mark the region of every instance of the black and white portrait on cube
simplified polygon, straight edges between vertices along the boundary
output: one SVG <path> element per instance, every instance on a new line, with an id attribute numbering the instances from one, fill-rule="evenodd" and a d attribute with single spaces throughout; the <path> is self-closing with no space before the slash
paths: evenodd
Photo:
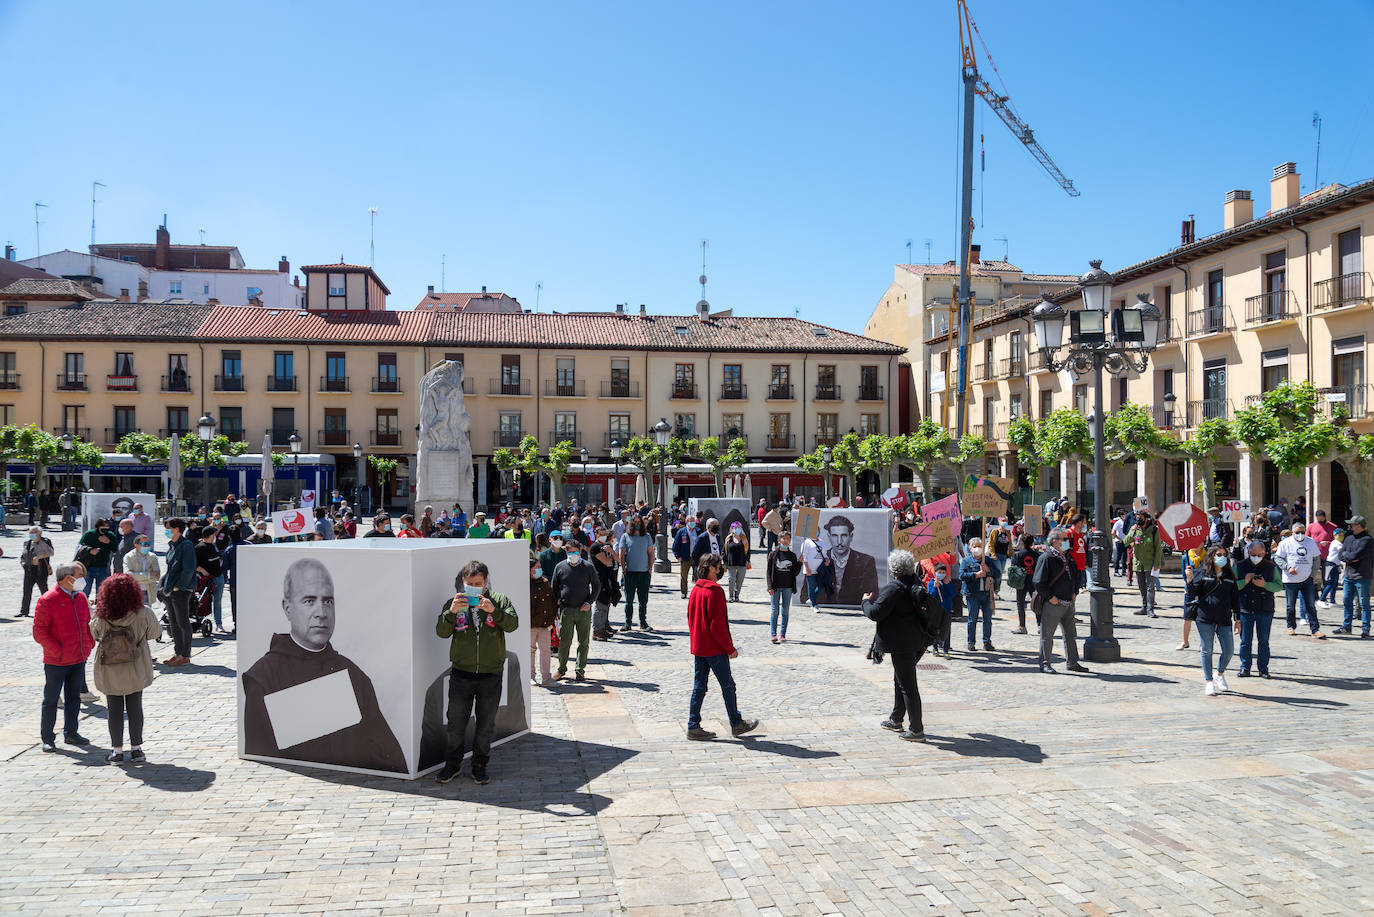
<path id="1" fill-rule="evenodd" d="M 879 587 L 878 567 L 875 556 L 857 549 L 855 542 L 858 532 L 854 521 L 848 515 L 836 514 L 824 519 L 821 523 L 824 553 L 831 563 L 831 574 L 833 578 L 833 596 L 831 604 L 859 606 L 866 593 L 876 593 Z"/>
<path id="2" fill-rule="evenodd" d="M 404 774 L 408 769 L 402 747 L 380 708 L 372 680 L 358 665 L 335 650 L 331 643 L 336 628 L 336 598 L 333 577 L 321 560 L 304 558 L 292 562 L 284 574 L 281 605 L 288 631 L 272 633 L 268 651 L 243 673 L 245 754 Z M 320 698 L 317 689 L 323 685 L 332 693 Z M 330 718 L 344 717 L 334 729 Z M 365 613 L 365 609 L 349 609 L 346 614 Z M 313 705 L 301 710 L 302 703 Z"/>

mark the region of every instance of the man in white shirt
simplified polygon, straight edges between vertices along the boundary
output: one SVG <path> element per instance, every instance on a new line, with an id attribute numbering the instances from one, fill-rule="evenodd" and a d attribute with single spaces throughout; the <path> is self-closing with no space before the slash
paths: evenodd
<path id="1" fill-rule="evenodd" d="M 1125 535 L 1124 514 L 1118 513 L 1113 521 L 1111 529 L 1114 547 L 1113 569 L 1115 574 L 1119 576 L 1124 576 L 1126 572 L 1128 550 L 1124 540 Z"/>
<path id="2" fill-rule="evenodd" d="M 1282 540 L 1274 554 L 1274 561 L 1280 568 L 1285 591 L 1288 634 L 1296 634 L 1295 604 L 1298 598 L 1302 599 L 1303 613 L 1309 624 L 1311 635 L 1320 639 L 1325 639 L 1325 634 L 1321 632 L 1315 604 L 1316 595 L 1314 573 L 1320 554 L 1318 544 L 1306 535 L 1301 526 L 1295 526 L 1290 535 Z"/>
<path id="3" fill-rule="evenodd" d="M 801 548 L 801 557 L 806 588 L 805 598 L 814 610 L 817 606 L 817 602 L 821 589 L 820 569 L 823 562 L 823 553 L 819 544 L 814 538 L 807 538 L 802 541 Z"/>

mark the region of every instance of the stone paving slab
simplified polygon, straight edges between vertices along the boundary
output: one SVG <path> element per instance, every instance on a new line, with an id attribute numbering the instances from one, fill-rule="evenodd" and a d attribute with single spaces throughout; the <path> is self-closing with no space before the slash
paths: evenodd
<path id="1" fill-rule="evenodd" d="M 1374 722 L 1370 719 L 1372 641 L 1336 637 L 1324 642 L 1274 632 L 1273 680 L 1231 678 L 1231 695 L 1204 697 L 1196 652 L 1178 652 L 1180 584 L 1168 576 L 1159 620 L 1134 617 L 1134 590 L 1118 593 L 1118 630 L 1126 660 L 1084 676 L 1041 676 L 1033 666 L 1037 635 L 1010 635 L 1006 600 L 999 609 L 992 653 L 958 651 L 946 659 L 925 658 L 920 671 L 928 745 L 912 745 L 876 727 L 891 702 L 891 669 L 864 660 L 872 626 L 854 612 L 794 608 L 786 645 L 769 644 L 766 596 L 754 574 L 731 613 L 741 657 L 734 668 L 743 712 L 764 722 L 753 737 L 694 744 L 683 737 L 691 668 L 675 577 L 656 578 L 649 613 L 659 631 L 593 644 L 588 683 L 535 690 L 535 733 L 496 749 L 492 784 L 410 782 L 240 761 L 235 755 L 233 642 L 196 640 L 195 664 L 160 676 L 146 694 L 148 766 L 106 767 L 104 706 L 85 707 L 82 730 L 97 746 L 45 756 L 35 747 L 41 666 L 25 620 L 13 618 L 19 600 L 18 538 L 0 539 L 0 724 L 0 913 L 232 913 L 693 914 L 1341 914 L 1374 913 L 1374 882 L 1365 866 L 1374 850 Z M 728 736 L 714 683 L 705 703 L 706 726 Z M 53 533 L 60 557 L 74 552 L 75 535 Z"/>

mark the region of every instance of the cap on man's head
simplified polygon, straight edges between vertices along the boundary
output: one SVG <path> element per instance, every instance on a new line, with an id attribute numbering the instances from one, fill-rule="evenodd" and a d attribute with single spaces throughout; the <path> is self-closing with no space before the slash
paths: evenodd
<path id="1" fill-rule="evenodd" d="M 1347 525 L 1357 525 L 1365 526 L 1366 522 L 1365 517 L 1357 514 L 1350 517 L 1347 521 Z"/>

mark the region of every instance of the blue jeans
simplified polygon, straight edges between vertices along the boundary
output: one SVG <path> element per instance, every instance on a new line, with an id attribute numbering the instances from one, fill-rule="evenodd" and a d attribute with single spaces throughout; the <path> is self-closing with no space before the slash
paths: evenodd
<path id="1" fill-rule="evenodd" d="M 1285 583 L 1284 588 L 1286 599 L 1286 609 L 1287 625 L 1290 630 L 1295 629 L 1296 625 L 1295 606 L 1300 597 L 1302 601 L 1303 615 L 1309 625 L 1312 634 L 1320 632 L 1320 626 L 1317 616 L 1315 602 L 1316 595 L 1315 582 L 1310 578 L 1301 583 Z"/>
<path id="2" fill-rule="evenodd" d="M 965 607 L 967 618 L 967 641 L 970 645 L 975 643 L 976 626 L 981 609 L 983 624 L 983 643 L 991 643 L 991 604 L 990 593 L 986 591 L 976 591 L 964 594 Z"/>
<path id="3" fill-rule="evenodd" d="M 776 636 L 780 634 L 785 637 L 786 633 L 793 590 L 786 588 L 774 589 L 771 597 L 770 636 Z M 781 617 L 781 630 L 779 631 L 779 617 Z"/>
<path id="4" fill-rule="evenodd" d="M 701 720 L 701 709 L 708 687 L 708 674 L 713 672 L 719 684 L 731 726 L 739 724 L 743 719 L 736 705 L 736 687 L 731 671 L 730 660 L 727 655 L 722 654 L 708 657 L 694 656 L 694 683 L 690 701 L 688 729 L 700 728 Z"/>
<path id="5" fill-rule="evenodd" d="M 214 578 L 213 583 L 212 605 L 213 617 L 216 629 L 223 630 L 222 619 L 222 601 L 225 585 L 225 576 L 222 574 Z"/>
<path id="6" fill-rule="evenodd" d="M 89 598 L 94 590 L 98 596 L 99 585 L 110 575 L 110 569 L 108 566 L 104 567 L 87 566 L 86 570 L 87 574 L 85 587 L 83 593 Z"/>
<path id="7" fill-rule="evenodd" d="M 1344 610 L 1343 626 L 1348 630 L 1352 628 L 1354 602 L 1357 595 L 1359 599 L 1363 633 L 1369 633 L 1371 629 L 1371 601 L 1370 580 L 1364 579 L 1353 579 L 1346 577 L 1343 596 Z"/>
<path id="8" fill-rule="evenodd" d="M 1341 582 L 1341 564 L 1327 562 L 1324 566 L 1324 572 L 1323 587 L 1319 596 L 1320 600 L 1334 603 L 1336 592 Z"/>
<path id="9" fill-rule="evenodd" d="M 805 575 L 805 584 L 807 591 L 807 596 L 809 603 L 814 607 L 816 606 L 822 589 L 821 577 L 818 575 Z"/>
<path id="10" fill-rule="evenodd" d="M 1242 613 L 1240 616 L 1242 625 L 1241 642 L 1239 654 L 1241 672 L 1247 672 L 1251 670 L 1252 655 L 1251 651 L 1252 641 L 1258 642 L 1258 671 L 1263 674 L 1268 672 L 1270 656 L 1270 644 L 1269 640 L 1273 616 L 1272 614 L 1256 614 Z"/>
<path id="11" fill-rule="evenodd" d="M 70 737 L 78 734 L 78 726 L 85 662 L 68 665 L 44 664 L 45 680 L 41 710 L 40 735 L 42 741 L 52 744 L 55 740 L 55 728 L 58 697 L 62 694 L 64 719 L 64 736 Z"/>
<path id="12" fill-rule="evenodd" d="M 1199 619 L 1195 622 L 1200 639 L 1201 662 L 1205 681 L 1211 681 L 1213 677 L 1212 656 L 1214 641 L 1221 645 L 1221 654 L 1217 672 L 1223 675 L 1234 653 L 1233 633 L 1230 626 L 1218 627 Z"/>

